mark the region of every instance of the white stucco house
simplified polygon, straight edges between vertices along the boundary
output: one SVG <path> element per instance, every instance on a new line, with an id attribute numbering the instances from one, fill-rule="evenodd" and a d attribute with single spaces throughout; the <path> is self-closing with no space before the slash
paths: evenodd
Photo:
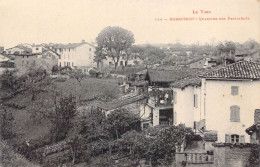
<path id="1" fill-rule="evenodd" d="M 254 123 L 254 111 L 260 107 L 260 66 L 258 63 L 247 61 L 240 61 L 235 63 L 214 71 L 206 73 L 202 76 L 201 97 L 203 106 L 202 109 L 202 113 L 204 116 L 206 121 L 205 124 L 206 129 L 211 130 L 216 130 L 218 133 L 218 142 L 236 143 L 239 142 L 244 143 L 242 142 L 250 143 L 250 136 L 246 134 L 245 129 Z"/>
<path id="2" fill-rule="evenodd" d="M 46 46 L 44 46 L 56 52 L 61 55 L 58 63 L 60 67 L 68 66 L 72 68 L 78 67 L 76 68 L 85 67 L 96 67 L 96 62 L 94 62 L 95 50 L 95 46 L 92 45 L 82 40 L 82 42 L 78 43 L 70 43 L 65 45 L 61 44 L 50 44 Z"/>
<path id="3" fill-rule="evenodd" d="M 205 117 L 203 113 L 203 107 L 201 97 L 202 97 L 201 92 L 202 94 L 201 87 L 201 78 L 199 78 L 199 75 L 206 71 L 203 69 L 193 69 L 190 76 L 176 81 L 171 84 L 171 87 L 173 91 L 173 99 L 174 97 L 173 109 L 175 114 L 176 120 L 175 125 L 180 124 L 185 124 L 185 126 L 190 127 L 194 129 L 199 130 L 202 128 L 201 126 L 201 122 L 203 127 L 203 122 L 205 122 Z"/>
<path id="4" fill-rule="evenodd" d="M 250 143 L 250 136 L 246 134 L 245 129 L 254 123 L 254 111 L 260 108 L 260 65 L 254 62 L 246 61 L 240 61 L 221 68 L 206 72 L 198 78 L 196 75 L 185 78 L 172 84 L 172 86 L 174 97 L 174 102 L 173 107 L 176 119 L 176 124 L 184 123 L 186 126 L 191 127 L 195 130 L 202 133 L 208 131 L 213 131 L 217 132 L 217 142 L 236 143 Z"/>

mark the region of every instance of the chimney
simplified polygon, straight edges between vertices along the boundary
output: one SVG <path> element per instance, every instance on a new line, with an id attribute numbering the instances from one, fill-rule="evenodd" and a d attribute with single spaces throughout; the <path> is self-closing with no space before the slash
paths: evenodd
<path id="1" fill-rule="evenodd" d="M 82 43 L 85 43 L 85 40 L 82 40 Z"/>
<path id="2" fill-rule="evenodd" d="M 260 109 L 256 109 L 254 115 L 254 124 L 259 123 L 260 123 Z"/>

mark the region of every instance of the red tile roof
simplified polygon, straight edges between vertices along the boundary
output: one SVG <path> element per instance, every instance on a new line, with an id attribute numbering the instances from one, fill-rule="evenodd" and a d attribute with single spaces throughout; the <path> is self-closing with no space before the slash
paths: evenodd
<path id="1" fill-rule="evenodd" d="M 205 73 L 206 74 L 202 75 L 202 78 L 211 79 L 251 79 L 256 80 L 260 79 L 260 64 L 254 62 L 246 61 L 241 61 L 234 63 L 220 69 Z"/>

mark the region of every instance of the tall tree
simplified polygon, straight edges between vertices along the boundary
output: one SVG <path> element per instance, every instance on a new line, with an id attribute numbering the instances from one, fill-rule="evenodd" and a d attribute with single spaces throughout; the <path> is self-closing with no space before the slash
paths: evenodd
<path id="1" fill-rule="evenodd" d="M 117 68 L 120 57 L 124 51 L 125 52 L 128 48 L 130 48 L 135 41 L 134 36 L 132 32 L 127 30 L 120 27 L 110 27 L 110 26 L 105 28 L 101 31 L 96 39 L 98 46 L 98 48 L 105 52 L 107 55 L 107 56 L 112 58 L 114 62 L 115 66 L 115 70 Z"/>

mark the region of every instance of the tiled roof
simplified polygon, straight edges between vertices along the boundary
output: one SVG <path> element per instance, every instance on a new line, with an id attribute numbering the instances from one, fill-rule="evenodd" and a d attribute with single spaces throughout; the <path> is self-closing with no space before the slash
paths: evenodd
<path id="1" fill-rule="evenodd" d="M 189 74 L 191 75 L 187 77 L 176 81 L 171 84 L 172 87 L 179 88 L 185 88 L 187 86 L 200 86 L 201 84 L 201 78 L 199 78 L 200 75 L 206 71 L 208 70 L 205 69 L 195 69 L 191 70 Z"/>
<path id="2" fill-rule="evenodd" d="M 129 104 L 131 104 L 138 101 L 142 100 L 146 97 L 143 95 L 136 95 L 138 96 L 134 96 L 123 99 L 114 100 L 110 102 L 97 104 L 97 107 L 101 108 L 105 110 L 110 110 L 119 108 Z"/>
<path id="3" fill-rule="evenodd" d="M 246 61 L 241 61 L 234 63 L 220 69 L 209 72 L 202 75 L 203 78 L 212 79 L 252 79 L 257 80 L 255 79 L 260 79 L 260 64 L 254 62 Z"/>
<path id="4" fill-rule="evenodd" d="M 159 70 L 149 69 L 147 75 L 149 78 L 151 82 L 163 82 L 170 83 L 179 80 L 188 76 L 190 76 L 190 69 L 185 68 L 185 69 L 166 70 Z"/>
<path id="5" fill-rule="evenodd" d="M 78 47 L 84 44 L 87 44 L 93 47 L 96 47 L 86 42 L 81 42 L 83 43 L 74 43 L 64 44 L 66 45 L 62 44 L 54 44 L 53 47 L 58 49 L 62 48 L 60 49 L 65 49 L 74 48 Z"/>

